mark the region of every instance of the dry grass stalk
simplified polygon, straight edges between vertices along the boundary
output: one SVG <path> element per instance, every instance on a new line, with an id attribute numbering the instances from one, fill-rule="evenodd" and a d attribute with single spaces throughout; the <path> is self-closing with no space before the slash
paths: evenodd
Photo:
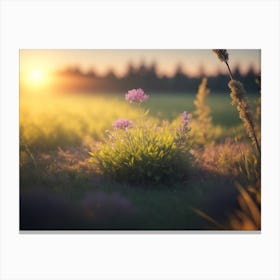
<path id="1" fill-rule="evenodd" d="M 235 80 L 231 80 L 228 85 L 231 90 L 230 97 L 231 95 L 232 100 L 232 104 L 236 106 L 237 110 L 238 110 L 240 119 L 242 120 L 246 129 L 248 135 L 252 142 L 255 146 L 260 154 L 261 154 L 261 150 L 255 133 L 253 117 L 249 107 L 248 102 L 246 98 L 246 93 L 242 83 L 239 83 L 241 82 Z"/>
<path id="2" fill-rule="evenodd" d="M 260 230 L 261 228 L 261 218 L 260 201 L 260 197 L 258 201 L 258 199 L 254 199 L 252 195 L 245 189 L 240 186 L 238 186 L 239 192 L 238 201 L 240 208 L 241 209 L 236 210 L 231 216 L 229 220 L 229 225 L 231 229 L 236 230 Z M 260 196 L 260 189 L 258 188 L 252 188 L 258 193 L 256 194 Z"/>
<path id="3" fill-rule="evenodd" d="M 210 92 L 210 91 L 207 87 L 207 78 L 203 78 L 199 87 L 194 104 L 196 108 L 195 112 L 194 110 L 194 115 L 199 122 L 202 123 L 208 127 L 212 125 L 212 119 L 210 115 L 210 109 L 208 105 L 206 103 L 206 99 Z"/>
<path id="4" fill-rule="evenodd" d="M 191 124 L 191 128 L 192 132 L 195 136 L 196 141 L 197 143 L 205 145 L 205 144 L 210 143 L 213 138 L 213 127 L 212 118 L 210 114 L 211 111 L 209 107 L 206 102 L 206 99 L 210 92 L 210 91 L 207 87 L 207 78 L 203 78 L 199 86 L 195 101 L 194 100 L 195 110 L 193 113 L 194 117 Z"/>
<path id="5" fill-rule="evenodd" d="M 217 55 L 220 60 L 220 61 L 225 63 L 228 69 L 229 73 L 231 79 L 233 79 L 233 76 L 230 68 L 228 62 L 229 57 L 228 53 L 226 49 L 213 49 L 213 52 Z"/>
<path id="6" fill-rule="evenodd" d="M 233 79 L 233 76 L 230 68 L 228 63 L 229 57 L 227 50 L 223 49 L 213 49 L 213 52 L 217 55 L 220 60 L 226 64 L 229 71 L 229 73 L 231 80 L 228 85 L 231 90 L 232 105 L 236 106 L 239 113 L 239 117 L 243 122 L 246 130 L 249 137 L 252 141 L 253 144 L 257 149 L 260 155 L 261 154 L 261 150 L 256 134 L 254 126 L 254 123 L 251 111 L 248 102 L 246 98 L 246 92 L 244 88 L 242 83 Z"/>

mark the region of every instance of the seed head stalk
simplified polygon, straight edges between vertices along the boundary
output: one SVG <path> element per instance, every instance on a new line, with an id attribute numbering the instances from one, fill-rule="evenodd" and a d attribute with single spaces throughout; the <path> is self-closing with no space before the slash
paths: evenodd
<path id="1" fill-rule="evenodd" d="M 216 54 L 220 61 L 225 63 L 228 69 L 230 78 L 231 80 L 228 85 L 231 90 L 232 105 L 236 105 L 237 111 L 238 109 L 240 119 L 242 120 L 246 129 L 248 135 L 257 149 L 260 155 L 261 155 L 261 149 L 259 143 L 257 139 L 252 115 L 248 102 L 246 98 L 246 92 L 241 82 L 234 80 L 230 67 L 228 63 L 229 57 L 228 53 L 226 49 L 213 49 L 213 52 Z"/>
<path id="2" fill-rule="evenodd" d="M 229 73 L 230 79 L 233 80 L 233 76 L 229 65 L 227 61 L 225 61 L 225 63 L 228 69 Z"/>
<path id="3" fill-rule="evenodd" d="M 234 80 L 231 80 L 228 85 L 231 90 L 232 105 L 236 105 L 237 111 L 238 109 L 240 119 L 242 120 L 246 129 L 248 135 L 257 149 L 259 153 L 261 155 L 261 151 L 260 146 L 257 139 L 254 127 L 254 123 L 251 111 L 248 104 L 245 94 L 246 93 L 242 83 L 238 81 Z"/>
<path id="4" fill-rule="evenodd" d="M 230 79 L 233 80 L 233 76 L 230 68 L 228 63 L 229 57 L 229 55 L 226 49 L 213 49 L 213 51 L 217 56 L 220 61 L 225 63 L 228 69 L 229 73 Z"/>

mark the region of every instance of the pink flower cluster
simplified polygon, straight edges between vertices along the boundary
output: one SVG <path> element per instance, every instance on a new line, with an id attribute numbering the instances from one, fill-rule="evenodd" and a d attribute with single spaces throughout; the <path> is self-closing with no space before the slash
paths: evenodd
<path id="1" fill-rule="evenodd" d="M 188 126 L 191 116 L 191 114 L 185 111 L 182 113 L 182 123 L 183 127 L 184 127 Z"/>
<path id="2" fill-rule="evenodd" d="M 133 122 L 125 119 L 119 119 L 117 120 L 112 124 L 115 129 L 125 129 L 133 127 Z"/>
<path id="3" fill-rule="evenodd" d="M 141 103 L 148 99 L 149 97 L 149 96 L 145 94 L 143 90 L 140 87 L 139 89 L 135 89 L 129 90 L 127 94 L 125 95 L 125 99 L 131 103 Z"/>

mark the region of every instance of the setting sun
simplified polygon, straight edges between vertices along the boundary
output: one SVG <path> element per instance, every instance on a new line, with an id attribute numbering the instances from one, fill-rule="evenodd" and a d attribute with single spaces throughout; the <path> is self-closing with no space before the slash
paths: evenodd
<path id="1" fill-rule="evenodd" d="M 48 82 L 48 76 L 47 72 L 39 68 L 35 68 L 31 70 L 26 74 L 26 81 L 27 81 L 29 85 L 35 86 L 39 86 L 44 85 Z"/>
<path id="2" fill-rule="evenodd" d="M 29 79 L 30 83 L 35 84 L 41 84 L 45 82 L 46 80 L 46 74 L 40 69 L 34 69 L 30 72 Z"/>
<path id="3" fill-rule="evenodd" d="M 30 77 L 31 80 L 36 83 L 39 82 L 40 82 L 44 79 L 44 75 L 42 71 L 38 69 L 36 69 L 32 71 Z"/>

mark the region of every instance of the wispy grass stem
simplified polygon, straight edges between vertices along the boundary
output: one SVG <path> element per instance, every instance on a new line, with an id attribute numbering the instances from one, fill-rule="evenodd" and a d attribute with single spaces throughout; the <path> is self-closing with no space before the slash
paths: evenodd
<path id="1" fill-rule="evenodd" d="M 228 63 L 229 57 L 228 53 L 226 49 L 213 49 L 213 51 L 217 56 L 220 61 L 225 63 L 228 69 L 230 78 L 231 80 L 228 85 L 231 90 L 232 105 L 235 105 L 239 113 L 239 116 L 243 123 L 249 137 L 252 141 L 253 144 L 257 149 L 260 155 L 261 155 L 261 150 L 260 145 L 256 136 L 255 128 L 254 127 L 254 123 L 252 115 L 248 102 L 246 98 L 246 92 L 241 82 L 234 80 L 230 67 Z"/>

